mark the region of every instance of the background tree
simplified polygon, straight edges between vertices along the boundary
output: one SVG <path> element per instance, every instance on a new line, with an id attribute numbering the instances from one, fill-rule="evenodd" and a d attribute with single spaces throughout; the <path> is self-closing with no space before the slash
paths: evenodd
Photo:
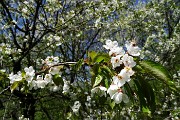
<path id="1" fill-rule="evenodd" d="M 150 118 L 155 119 L 162 119 L 166 118 L 179 119 L 179 96 L 175 87 L 179 88 L 179 76 L 180 66 L 179 49 L 180 45 L 179 38 L 179 8 L 180 4 L 178 0 L 162 0 L 158 1 L 154 0 L 146 2 L 147 3 L 129 0 L 124 1 L 114 0 L 91 1 L 77 0 L 32 0 L 28 1 L 20 0 L 4 0 L 0 1 L 1 14 L 0 19 L 1 35 L 0 44 L 1 58 L 0 69 L 1 67 L 0 88 L 1 92 L 0 105 L 1 110 L 0 115 L 3 119 L 18 119 L 19 116 L 24 115 L 24 117 L 32 119 L 65 119 L 69 117 L 69 119 L 82 119 L 86 117 L 97 119 L 97 118 L 114 119 L 126 118 L 131 119 L 137 119 L 141 118 L 146 119 Z M 101 45 L 106 39 L 117 40 L 121 46 L 127 41 L 135 39 L 138 45 L 142 47 L 141 57 L 144 61 L 148 59 L 160 63 L 166 67 L 172 79 L 165 84 L 151 74 L 149 75 L 145 72 L 141 72 L 133 79 L 134 83 L 126 84 L 126 89 L 131 87 L 131 95 L 133 100 L 127 105 L 121 104 L 114 107 L 113 102 L 109 105 L 105 102 L 106 98 L 97 97 L 92 97 L 91 106 L 88 107 L 87 97 L 90 96 L 92 87 L 89 81 L 93 78 L 92 71 L 96 68 L 86 61 L 92 57 L 89 51 L 105 51 Z M 14 90 L 11 94 L 9 79 L 8 77 L 11 72 L 16 73 L 27 67 L 33 66 L 35 70 L 36 76 L 40 74 L 45 75 L 49 67 L 42 63 L 41 59 L 45 60 L 49 56 L 58 56 L 61 69 L 61 77 L 54 76 L 53 80 L 62 81 L 56 83 L 61 86 L 59 91 L 51 92 L 49 87 L 43 89 L 31 90 L 26 92 L 19 90 Z M 152 111 L 153 105 L 145 109 L 139 108 L 143 106 L 140 94 L 147 94 L 138 91 L 137 83 L 141 86 L 146 85 L 154 91 L 156 105 L 156 109 Z M 66 94 L 62 93 L 64 83 L 62 79 L 69 81 L 71 93 Z M 78 114 L 72 112 L 73 103 L 78 100 L 82 103 Z M 154 64 L 147 68 L 146 71 L 154 72 L 151 68 Z M 149 81 L 138 83 L 138 79 Z M 72 65 L 71 62 L 78 62 L 79 64 Z M 137 66 L 137 71 L 140 71 Z M 83 65 L 80 64 L 84 61 Z"/>

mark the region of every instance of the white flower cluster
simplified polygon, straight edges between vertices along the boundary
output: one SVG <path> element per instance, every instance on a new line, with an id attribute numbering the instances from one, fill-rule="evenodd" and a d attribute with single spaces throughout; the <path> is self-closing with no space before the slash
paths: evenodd
<path id="1" fill-rule="evenodd" d="M 50 74 L 46 74 L 43 80 L 43 76 L 39 75 L 37 75 L 36 80 L 32 79 L 35 77 L 35 71 L 31 65 L 28 69 L 27 67 L 25 68 L 24 69 L 25 74 L 24 72 L 24 74 L 21 72 L 20 71 L 16 74 L 11 73 L 8 78 L 10 79 L 10 84 L 12 84 L 17 81 L 19 81 L 26 80 L 28 84 L 26 85 L 28 85 L 30 90 L 33 88 L 36 89 L 40 88 L 44 88 L 48 83 L 53 83 L 52 79 L 52 75 Z"/>
<path id="2" fill-rule="evenodd" d="M 0 50 L 1 54 L 4 53 L 5 54 L 9 54 L 7 55 L 11 54 L 12 50 L 10 44 L 1 43 L 0 46 Z"/>
<path id="3" fill-rule="evenodd" d="M 106 88 L 102 86 L 98 86 L 94 88 L 91 90 L 92 97 L 94 94 L 94 93 L 98 93 L 100 96 L 101 98 L 104 94 L 105 97 L 106 95 L 107 88 Z"/>
<path id="4" fill-rule="evenodd" d="M 74 111 L 73 112 L 77 114 L 81 105 L 82 104 L 78 101 L 75 101 L 73 106 L 70 108 Z"/>
<path id="5" fill-rule="evenodd" d="M 22 116 L 19 117 L 19 120 L 29 120 L 29 118 L 25 118 L 23 114 Z"/>
<path id="6" fill-rule="evenodd" d="M 118 42 L 116 41 L 107 40 L 106 43 L 107 44 L 102 46 L 108 50 L 109 50 L 109 54 L 111 57 L 111 61 L 113 69 L 117 68 L 118 67 L 122 66 L 123 69 L 116 75 L 112 77 L 112 83 L 108 89 L 108 91 L 105 87 L 101 86 L 96 87 L 91 90 L 91 93 L 100 93 L 100 96 L 105 95 L 106 97 L 106 90 L 109 95 L 110 95 L 111 99 L 113 99 L 115 103 L 119 104 L 122 101 L 126 103 L 129 101 L 128 96 L 125 94 L 123 92 L 121 88 L 125 83 L 130 81 L 132 79 L 130 78 L 134 73 L 134 71 L 132 69 L 136 64 L 135 60 L 134 62 L 133 56 L 139 56 L 140 54 L 140 48 L 137 46 L 136 46 L 135 42 L 126 42 L 125 46 L 125 50 L 121 47 L 118 46 Z"/>
<path id="7" fill-rule="evenodd" d="M 51 56 L 51 57 L 48 56 L 42 63 L 47 65 L 52 68 L 49 69 L 49 73 L 48 73 L 44 75 L 35 75 L 35 71 L 32 66 L 24 68 L 24 72 L 20 72 L 20 71 L 16 74 L 11 73 L 8 78 L 10 79 L 10 84 L 12 84 L 17 81 L 22 81 L 23 83 L 24 79 L 27 83 L 28 88 L 29 86 L 29 90 L 41 88 L 41 89 L 46 87 L 48 84 L 50 87 L 50 91 L 56 92 L 57 91 L 60 89 L 60 86 L 56 86 L 54 82 L 53 81 L 53 75 L 59 75 L 59 77 L 61 77 L 61 73 L 60 71 L 61 67 L 57 66 L 53 66 L 59 63 L 59 59 L 60 58 Z M 70 88 L 69 85 L 68 81 L 64 80 L 63 93 L 68 93 Z M 22 89 L 23 91 L 23 88 Z"/>
<path id="8" fill-rule="evenodd" d="M 53 46 L 52 43 L 56 43 L 56 46 L 58 46 L 62 44 L 61 39 L 58 35 L 54 35 L 50 34 L 47 38 L 48 40 L 47 44 L 49 47 L 49 45 Z"/>
<path id="9" fill-rule="evenodd" d="M 116 104 L 121 103 L 121 101 L 127 103 L 129 100 L 126 94 L 123 93 L 121 88 L 125 83 L 130 81 L 131 80 L 130 78 L 134 73 L 135 72 L 131 69 L 136 65 L 136 63 L 133 59 L 133 56 L 139 56 L 140 54 L 140 48 L 137 46 L 136 46 L 135 42 L 126 42 L 125 46 L 126 48 L 126 50 L 123 49 L 123 47 L 119 47 L 118 44 L 118 42 L 116 41 L 107 40 L 106 43 L 106 45 L 102 46 L 109 50 L 109 55 L 113 57 L 111 57 L 111 62 L 114 69 L 118 67 L 123 66 L 124 68 L 116 75 L 111 78 L 113 79 L 112 83 L 107 91 L 108 92 L 112 100 L 113 99 Z"/>
<path id="10" fill-rule="evenodd" d="M 63 92 L 61 93 L 69 93 L 69 89 L 70 87 L 69 84 L 70 86 L 70 81 L 62 80 L 64 81 Z"/>
<path id="11" fill-rule="evenodd" d="M 55 65 L 59 63 L 59 58 L 57 57 L 52 56 L 48 56 L 45 60 L 42 60 L 42 64 L 47 64 L 45 65 L 51 66 Z"/>

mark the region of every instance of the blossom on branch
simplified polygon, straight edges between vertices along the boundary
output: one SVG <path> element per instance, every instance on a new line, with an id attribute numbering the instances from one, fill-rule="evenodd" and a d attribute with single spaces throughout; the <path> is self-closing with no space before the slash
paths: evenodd
<path id="1" fill-rule="evenodd" d="M 94 95 L 96 93 L 100 95 L 100 97 L 105 96 L 106 98 L 106 94 L 107 88 L 106 88 L 102 86 L 97 86 L 99 87 L 96 87 L 91 90 L 91 94 Z"/>
<path id="2" fill-rule="evenodd" d="M 116 104 L 118 104 L 122 102 L 123 100 L 124 103 L 128 103 L 129 101 L 128 96 L 122 92 L 121 88 L 120 88 L 116 85 L 112 84 L 111 86 L 110 84 L 109 90 L 108 88 L 107 92 L 110 96 L 112 100 L 113 99 Z"/>
<path id="3" fill-rule="evenodd" d="M 139 56 L 140 54 L 140 49 L 133 40 L 132 42 L 126 42 L 125 46 L 127 50 L 128 54 L 132 55 L 133 56 Z"/>
<path id="4" fill-rule="evenodd" d="M 108 50 L 112 50 L 111 49 L 118 46 L 118 42 L 116 41 L 106 40 L 106 45 L 104 45 L 102 46 Z"/>
<path id="5" fill-rule="evenodd" d="M 20 71 L 16 74 L 12 74 L 14 73 L 9 74 L 9 77 L 8 77 L 10 80 L 11 85 L 12 84 L 17 81 L 21 81 L 22 79 L 22 73 Z"/>

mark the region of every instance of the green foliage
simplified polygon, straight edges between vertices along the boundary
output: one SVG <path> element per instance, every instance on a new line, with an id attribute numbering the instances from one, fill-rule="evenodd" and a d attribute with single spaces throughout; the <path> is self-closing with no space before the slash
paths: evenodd
<path id="1" fill-rule="evenodd" d="M 177 93 L 178 91 L 173 81 L 169 71 L 163 66 L 161 64 L 151 61 L 142 61 L 138 63 L 140 64 L 139 65 L 146 71 L 146 74 L 150 75 L 158 80 L 162 81 L 163 83 L 167 84 L 168 87 L 170 87 L 170 89 Z"/>
<path id="2" fill-rule="evenodd" d="M 94 83 L 93 87 L 95 87 L 100 84 L 103 78 L 101 75 L 97 75 L 95 79 L 95 83 Z"/>
<path id="3" fill-rule="evenodd" d="M 146 70 L 146 73 L 150 74 L 156 78 L 160 80 L 161 80 L 167 84 L 168 82 L 168 81 L 172 80 L 172 78 L 166 68 L 161 65 L 161 64 L 151 61 L 141 61 L 139 64 L 142 68 Z"/>
<path id="4" fill-rule="evenodd" d="M 166 119 L 180 119 L 179 103 L 180 89 L 179 84 L 180 80 L 179 75 L 180 66 L 179 43 L 180 26 L 179 21 L 179 10 L 180 2 L 177 0 L 151 0 L 143 3 L 138 0 L 138 5 L 136 0 L 104 0 L 100 1 L 96 0 L 44 0 L 25 1 L 9 0 L 1 0 L 0 5 L 1 13 L 0 18 L 1 22 L 0 37 L 0 69 L 6 70 L 6 74 L 0 71 L 0 90 L 3 91 L 0 95 L 0 106 L 6 106 L 0 110 L 0 118 L 9 120 L 16 119 L 23 114 L 29 114 L 26 116 L 35 116 L 34 120 L 45 119 L 51 119 L 55 120 L 62 119 L 84 119 L 89 116 L 95 116 L 91 119 L 155 119 L 159 120 Z M 101 43 L 108 39 L 117 40 L 120 45 L 127 40 L 136 39 L 138 45 L 142 47 L 141 55 L 146 59 L 150 59 L 152 61 L 136 61 L 137 65 L 134 69 L 135 73 L 132 78 L 132 82 L 126 83 L 122 89 L 128 96 L 133 104 L 125 105 L 122 104 L 118 106 L 110 100 L 106 103 L 106 98 L 102 97 L 96 96 L 95 102 L 91 100 L 92 106 L 87 108 L 86 103 L 86 98 L 90 93 L 91 87 L 95 87 L 101 85 L 108 88 L 115 73 L 109 64 L 110 58 L 108 54 L 94 51 L 102 51 L 102 47 Z M 56 75 L 53 76 L 53 82 L 57 85 L 64 85 L 63 78 L 68 81 L 73 80 L 78 83 L 78 87 L 71 87 L 71 94 L 62 94 L 62 89 L 54 93 L 47 88 L 28 91 L 27 82 L 25 79 L 13 83 L 10 88 L 12 92 L 18 87 L 25 86 L 24 91 L 17 90 L 20 94 L 11 93 L 7 86 L 10 86 L 8 76 L 12 72 L 22 71 L 26 66 L 34 66 L 36 73 L 49 67 L 41 64 L 41 60 L 53 55 L 58 56 L 61 62 L 71 62 L 78 61 L 75 65 L 66 65 L 69 70 L 67 73 L 64 66 L 62 76 Z M 75 100 L 79 100 L 82 104 L 80 113 L 72 113 L 71 107 Z M 22 103 L 27 106 L 23 108 L 19 105 Z M 31 104 L 33 99 L 37 100 L 35 104 Z M 27 96 L 27 92 L 32 93 L 31 97 Z M 82 60 L 88 56 L 87 61 Z M 30 112 L 32 106 L 35 109 Z M 26 73 L 22 72 L 22 77 Z M 140 106 L 142 111 L 138 110 Z M 77 96 L 73 96 L 75 92 Z M 88 84 L 91 80 L 91 85 Z M 86 54 L 90 49 L 91 51 Z M 90 74 L 88 73 L 90 68 Z"/>
<path id="5" fill-rule="evenodd" d="M 77 63 L 72 66 L 72 68 L 75 72 L 79 70 L 84 63 L 83 59 L 80 59 Z"/>
<path id="6" fill-rule="evenodd" d="M 6 73 L 0 71 L 0 86 L 3 88 L 5 88 L 7 85 L 9 81 L 8 77 Z"/>
<path id="7" fill-rule="evenodd" d="M 11 89 L 11 93 L 12 92 L 19 86 L 21 82 L 19 81 L 17 81 L 13 83 L 10 88 Z"/>
<path id="8" fill-rule="evenodd" d="M 148 110 L 147 109 L 153 113 L 155 110 L 155 104 L 156 106 L 155 102 L 155 98 L 154 93 L 152 87 L 148 82 L 147 80 L 140 76 L 139 75 L 137 80 L 134 80 L 134 82 L 137 88 L 135 91 L 137 96 L 138 96 L 140 103 L 141 108 L 142 110 L 144 109 Z M 146 110 L 145 112 L 147 112 Z"/>
<path id="9" fill-rule="evenodd" d="M 117 104 L 113 101 L 110 101 L 109 106 L 110 104 L 110 106 L 112 110 L 115 106 Z"/>
<path id="10" fill-rule="evenodd" d="M 97 63 L 104 62 L 109 62 L 110 57 L 109 56 L 107 53 L 99 53 L 94 57 L 93 62 L 99 62 Z"/>
<path id="11" fill-rule="evenodd" d="M 57 86 L 65 84 L 64 83 L 62 77 L 59 75 L 57 74 L 53 76 L 53 81 Z"/>
<path id="12" fill-rule="evenodd" d="M 108 54 L 107 53 L 103 53 L 92 51 L 90 52 L 88 52 L 88 54 L 89 62 L 92 63 L 90 62 L 95 63 L 108 62 L 109 62 L 110 58 Z"/>
<path id="13" fill-rule="evenodd" d="M 88 61 L 89 66 L 92 66 L 90 72 L 92 76 L 91 81 L 93 85 L 93 87 L 94 87 L 101 84 L 102 85 L 107 87 L 108 89 L 110 81 L 110 80 L 112 76 L 112 72 L 110 68 L 107 66 L 103 64 L 108 64 L 108 63 L 110 59 L 109 55 L 105 53 L 101 54 L 103 53 L 98 53 L 94 51 L 92 51 L 88 53 L 89 63 Z"/>

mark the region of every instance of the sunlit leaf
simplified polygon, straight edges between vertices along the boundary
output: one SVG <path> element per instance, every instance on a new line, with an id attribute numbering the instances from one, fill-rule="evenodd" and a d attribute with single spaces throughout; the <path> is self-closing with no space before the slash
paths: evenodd
<path id="1" fill-rule="evenodd" d="M 106 62 L 107 62 L 111 59 L 110 58 L 108 54 L 100 53 L 99 54 L 95 56 L 93 61 L 96 62 L 103 62 L 101 61 Z"/>
<path id="2" fill-rule="evenodd" d="M 95 82 L 93 86 L 94 87 L 100 84 L 103 78 L 101 75 L 99 75 L 95 78 Z"/>
<path id="3" fill-rule="evenodd" d="M 94 59 L 97 55 L 97 52 L 93 51 L 89 51 L 91 52 L 88 52 L 88 56 L 90 59 L 90 61 L 94 61 Z"/>
<path id="4" fill-rule="evenodd" d="M 143 112 L 148 114 L 148 116 L 151 116 L 151 112 L 149 108 L 147 107 L 143 107 L 142 110 Z"/>
<path id="5" fill-rule="evenodd" d="M 19 86 L 20 82 L 18 81 L 17 81 L 13 83 L 10 88 L 11 92 L 12 92 Z"/>
<path id="6" fill-rule="evenodd" d="M 116 104 L 115 103 L 114 101 L 110 102 L 109 104 L 112 110 L 114 108 Z"/>
<path id="7" fill-rule="evenodd" d="M 60 84 L 63 85 L 63 80 L 61 76 L 57 74 L 53 76 L 53 81 L 58 87 Z"/>
<path id="8" fill-rule="evenodd" d="M 178 91 L 176 85 L 173 83 L 172 78 L 169 72 L 165 67 L 158 63 L 151 61 L 142 61 L 138 64 L 146 71 L 146 73 L 151 75 L 158 79 L 159 81 L 160 79 L 163 83 L 167 84 L 170 89 L 177 93 L 178 93 Z"/>
<path id="9" fill-rule="evenodd" d="M 167 81 L 171 80 L 171 77 L 169 73 L 165 67 L 158 63 L 151 61 L 141 61 L 139 64 L 142 68 L 146 70 L 149 74 L 151 74 L 155 77 L 161 80 L 162 80 L 167 83 Z"/>

